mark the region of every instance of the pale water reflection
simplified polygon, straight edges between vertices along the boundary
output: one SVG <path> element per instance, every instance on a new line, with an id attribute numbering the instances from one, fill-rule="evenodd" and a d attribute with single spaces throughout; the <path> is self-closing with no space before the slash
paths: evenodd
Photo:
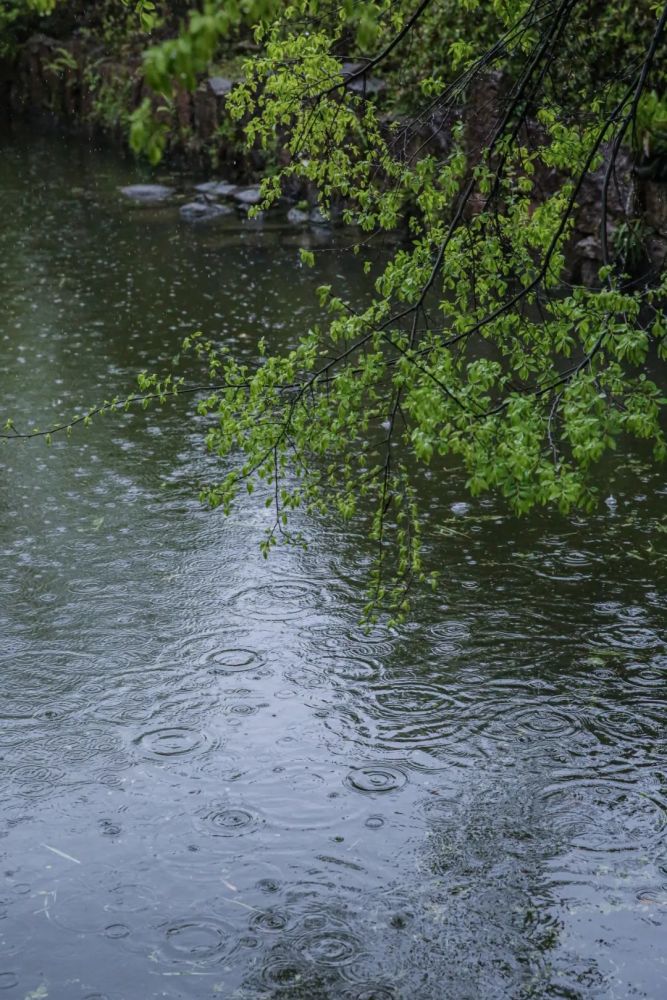
<path id="1" fill-rule="evenodd" d="M 399 632 L 358 630 L 360 578 L 369 555 L 362 539 L 332 523 L 305 523 L 310 552 L 279 554 L 266 565 L 255 546 L 265 509 L 253 499 L 228 521 L 199 509 L 195 489 L 214 466 L 178 407 L 100 421 L 68 443 L 13 445 L 0 450 L 0 990 L 3 996 L 127 1000 L 224 997 L 341 1000 L 504 1000 L 508 998 L 660 998 L 667 995 L 665 920 L 667 913 L 665 491 L 663 474 L 627 458 L 607 486 L 614 500 L 588 519 L 537 516 L 517 525 L 492 503 L 468 502 L 458 479 L 430 486 L 435 521 L 447 528 L 433 551 L 444 568 L 441 591 L 420 603 L 416 623 Z M 251 355 L 257 337 L 288 344 L 310 319 L 316 284 L 332 280 L 361 295 L 361 277 L 335 250 L 323 256 L 318 274 L 299 268 L 295 233 L 279 220 L 257 225 L 229 215 L 207 228 L 184 225 L 175 207 L 132 208 L 116 190 L 138 178 L 134 168 L 72 139 L 4 136 L 0 162 L 1 416 L 45 424 L 130 385 L 133 372 L 172 357 L 183 335 L 196 327 Z"/>

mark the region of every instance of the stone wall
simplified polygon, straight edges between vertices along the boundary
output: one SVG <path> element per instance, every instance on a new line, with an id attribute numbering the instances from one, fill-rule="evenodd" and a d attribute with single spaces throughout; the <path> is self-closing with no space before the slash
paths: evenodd
<path id="1" fill-rule="evenodd" d="M 120 143 L 127 143 L 127 132 L 121 117 L 139 106 L 145 97 L 156 100 L 143 82 L 138 63 L 117 63 L 83 47 L 76 39 L 65 43 L 38 33 L 28 41 L 11 73 L 5 72 L 5 102 L 13 114 L 50 113 L 69 123 L 101 128 Z M 219 131 L 221 124 L 231 121 L 225 110 L 225 100 L 235 82 L 224 77 L 214 76 L 203 81 L 194 93 L 180 92 L 174 102 L 170 156 L 188 160 L 194 166 L 209 166 L 213 157 L 216 162 L 234 161 L 241 172 L 247 174 L 262 166 L 256 158 L 245 162 L 239 145 L 232 145 Z M 107 106 L 101 96 L 106 89 L 110 95 L 119 84 L 123 85 L 122 103 L 115 116 L 112 103 Z M 91 88 L 91 77 L 95 78 L 95 86 Z M 0 72 L 0 89 L 4 76 Z"/>

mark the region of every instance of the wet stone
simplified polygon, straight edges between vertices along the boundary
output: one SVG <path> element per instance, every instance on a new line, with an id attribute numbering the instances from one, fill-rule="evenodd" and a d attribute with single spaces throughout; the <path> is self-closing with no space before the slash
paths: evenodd
<path id="1" fill-rule="evenodd" d="M 207 195 L 214 197 L 223 197 L 221 198 L 233 197 L 238 190 L 238 185 L 222 181 L 218 181 L 212 180 L 195 186 L 195 191 Z"/>
<path id="2" fill-rule="evenodd" d="M 183 220 L 190 222 L 197 222 L 210 221 L 225 215 L 231 214 L 232 209 L 227 206 L 208 200 L 188 202 L 180 208 L 180 215 Z"/>
<path id="3" fill-rule="evenodd" d="M 235 191 L 233 195 L 234 199 L 241 204 L 247 206 L 253 206 L 258 204 L 261 200 L 261 192 L 259 186 L 249 186 L 244 188 L 240 188 Z"/>
<path id="4" fill-rule="evenodd" d="M 370 77 L 371 78 L 359 77 L 348 84 L 348 89 L 357 94 L 368 97 L 372 96 L 376 96 L 384 91 L 386 87 L 385 82 L 376 78 Z"/>
<path id="5" fill-rule="evenodd" d="M 289 222 L 296 225 L 304 224 L 308 222 L 310 217 L 308 212 L 295 207 L 293 207 L 288 211 L 287 216 Z"/>
<path id="6" fill-rule="evenodd" d="M 140 204 L 157 204 L 168 200 L 174 193 L 174 189 L 165 185 L 153 184 L 139 184 L 122 187 L 119 189 L 122 195 L 130 200 Z"/>
<path id="7" fill-rule="evenodd" d="M 308 218 L 311 224 L 319 226 L 325 226 L 330 224 L 330 220 L 317 205 L 310 213 Z"/>
<path id="8" fill-rule="evenodd" d="M 342 74 L 346 81 L 346 87 L 352 92 L 361 96 L 376 96 L 386 89 L 386 84 L 383 80 L 363 74 L 364 63 L 360 62 L 346 62 L 342 63 Z"/>
<path id="9" fill-rule="evenodd" d="M 235 82 L 228 78 L 220 76 L 209 77 L 207 82 L 210 90 L 216 97 L 222 97 L 227 95 L 232 89 Z"/>

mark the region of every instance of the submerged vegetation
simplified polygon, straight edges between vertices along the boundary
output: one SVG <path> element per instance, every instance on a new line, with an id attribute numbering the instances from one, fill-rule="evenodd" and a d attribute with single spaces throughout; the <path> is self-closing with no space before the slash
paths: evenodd
<path id="1" fill-rule="evenodd" d="M 175 102 L 231 59 L 239 74 L 226 100 L 229 130 L 275 166 L 263 179 L 260 211 L 268 209 L 286 190 L 315 191 L 321 213 L 350 225 L 350 248 L 363 262 L 373 294 L 366 301 L 346 301 L 332 285 L 320 288 L 322 320 L 281 353 L 262 352 L 255 365 L 241 364 L 223 344 L 194 333 L 183 346 L 198 358 L 210 385 L 199 395 L 197 411 L 211 420 L 206 443 L 221 459 L 241 455 L 203 497 L 228 512 L 239 496 L 262 482 L 276 517 L 262 542 L 265 553 L 281 540 L 300 542 L 290 516 L 296 509 L 366 519 L 377 550 L 366 611 L 370 620 L 383 608 L 396 618 L 406 613 L 412 583 L 432 579 L 420 545 L 423 522 L 417 483 L 420 465 L 442 476 L 453 462 L 465 469 L 470 493 L 499 492 L 518 514 L 540 505 L 588 509 L 597 502 L 593 471 L 603 456 L 627 438 L 648 441 L 657 461 L 667 453 L 661 420 L 666 400 L 660 377 L 667 355 L 665 241 L 645 230 L 642 186 L 664 180 L 667 151 L 666 42 L 667 4 L 643 0 L 610 5 L 589 0 L 414 0 L 332 3 L 327 0 L 207 0 L 202 5 L 105 2 L 91 19 L 79 4 L 62 1 L 50 15 L 115 47 L 133 68 L 124 83 L 96 85 L 109 124 L 122 118 L 134 150 L 156 164 L 173 143 Z M 592 283 L 567 270 L 583 203 L 596 205 Z M 18 45 L 37 14 L 49 13 L 52 3 L 27 0 L 7 7 L 3 44 Z M 175 375 L 142 373 L 139 384 L 145 399 L 163 399 L 189 387 Z M 142 76 L 146 90 L 135 108 L 128 103 L 132 74 Z M 405 237 L 387 251 L 385 235 L 399 230 Z M 301 251 L 301 266 L 316 266 L 316 253 Z"/>

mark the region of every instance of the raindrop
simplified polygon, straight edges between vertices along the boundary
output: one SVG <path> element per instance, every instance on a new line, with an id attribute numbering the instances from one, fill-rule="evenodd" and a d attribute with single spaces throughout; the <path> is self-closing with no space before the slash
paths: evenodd
<path id="1" fill-rule="evenodd" d="M 199 813 L 199 821 L 198 825 L 208 829 L 214 836 L 238 836 L 249 832 L 256 827 L 256 817 L 249 811 L 241 807 L 214 806 L 204 812 Z"/>
<path id="2" fill-rule="evenodd" d="M 185 959 L 198 963 L 206 963 L 217 960 L 227 949 L 230 933 L 226 925 L 214 919 L 200 919 L 194 918 L 190 920 L 184 920 L 168 925 L 165 931 L 168 950 L 175 960 L 181 961 Z"/>
<path id="3" fill-rule="evenodd" d="M 301 952 L 307 960 L 320 966 L 342 966 L 354 961 L 358 957 L 360 950 L 358 940 L 352 935 L 342 931 L 330 930 L 301 939 Z"/>
<path id="4" fill-rule="evenodd" d="M 135 738 L 134 744 L 142 749 L 144 755 L 150 759 L 158 759 L 190 755 L 202 751 L 206 743 L 206 736 L 184 727 L 172 727 L 152 730 Z"/>
<path id="5" fill-rule="evenodd" d="M 255 931 L 274 932 L 279 932 L 285 929 L 288 923 L 288 919 L 286 915 L 278 911 L 272 910 L 266 910 L 254 914 L 250 921 L 250 928 Z"/>
<path id="6" fill-rule="evenodd" d="M 268 878 L 257 881 L 256 888 L 264 892 L 271 893 L 277 893 L 280 889 L 280 883 L 273 879 Z"/>
<path id="7" fill-rule="evenodd" d="M 241 648 L 230 648 L 211 653 L 206 659 L 213 673 L 233 673 L 251 670 L 263 666 L 264 662 L 259 654 L 249 649 Z"/>
<path id="8" fill-rule="evenodd" d="M 396 1000 L 396 995 L 394 991 L 387 986 L 379 984 L 365 984 L 351 991 L 345 995 L 345 1000 Z"/>
<path id="9" fill-rule="evenodd" d="M 551 739 L 560 739 L 572 735 L 578 727 L 576 720 L 569 717 L 564 713 L 546 706 L 525 710 L 516 716 L 516 723 L 521 730 Z"/>
<path id="10" fill-rule="evenodd" d="M 64 772 L 43 764 L 34 763 L 18 766 L 11 772 L 11 776 L 16 783 L 22 786 L 25 794 L 38 793 L 42 792 L 45 786 L 51 787 L 57 784 L 64 776 Z"/>
<path id="11" fill-rule="evenodd" d="M 407 776 L 399 769 L 388 765 L 378 764 L 376 765 L 368 765 L 354 769 L 348 774 L 346 781 L 349 786 L 358 791 L 369 793 L 388 792 L 397 790 L 403 787 L 407 780 Z"/>
<path id="12" fill-rule="evenodd" d="M 287 959 L 271 959 L 264 967 L 262 971 L 262 977 L 267 986 L 273 989 L 283 991 L 291 990 L 299 984 L 304 977 L 305 969 L 295 961 Z"/>
<path id="13" fill-rule="evenodd" d="M 127 925 L 120 923 L 115 923 L 117 924 L 112 924 L 106 927 L 103 934 L 108 938 L 113 939 L 122 939 L 128 937 L 132 931 Z"/>

